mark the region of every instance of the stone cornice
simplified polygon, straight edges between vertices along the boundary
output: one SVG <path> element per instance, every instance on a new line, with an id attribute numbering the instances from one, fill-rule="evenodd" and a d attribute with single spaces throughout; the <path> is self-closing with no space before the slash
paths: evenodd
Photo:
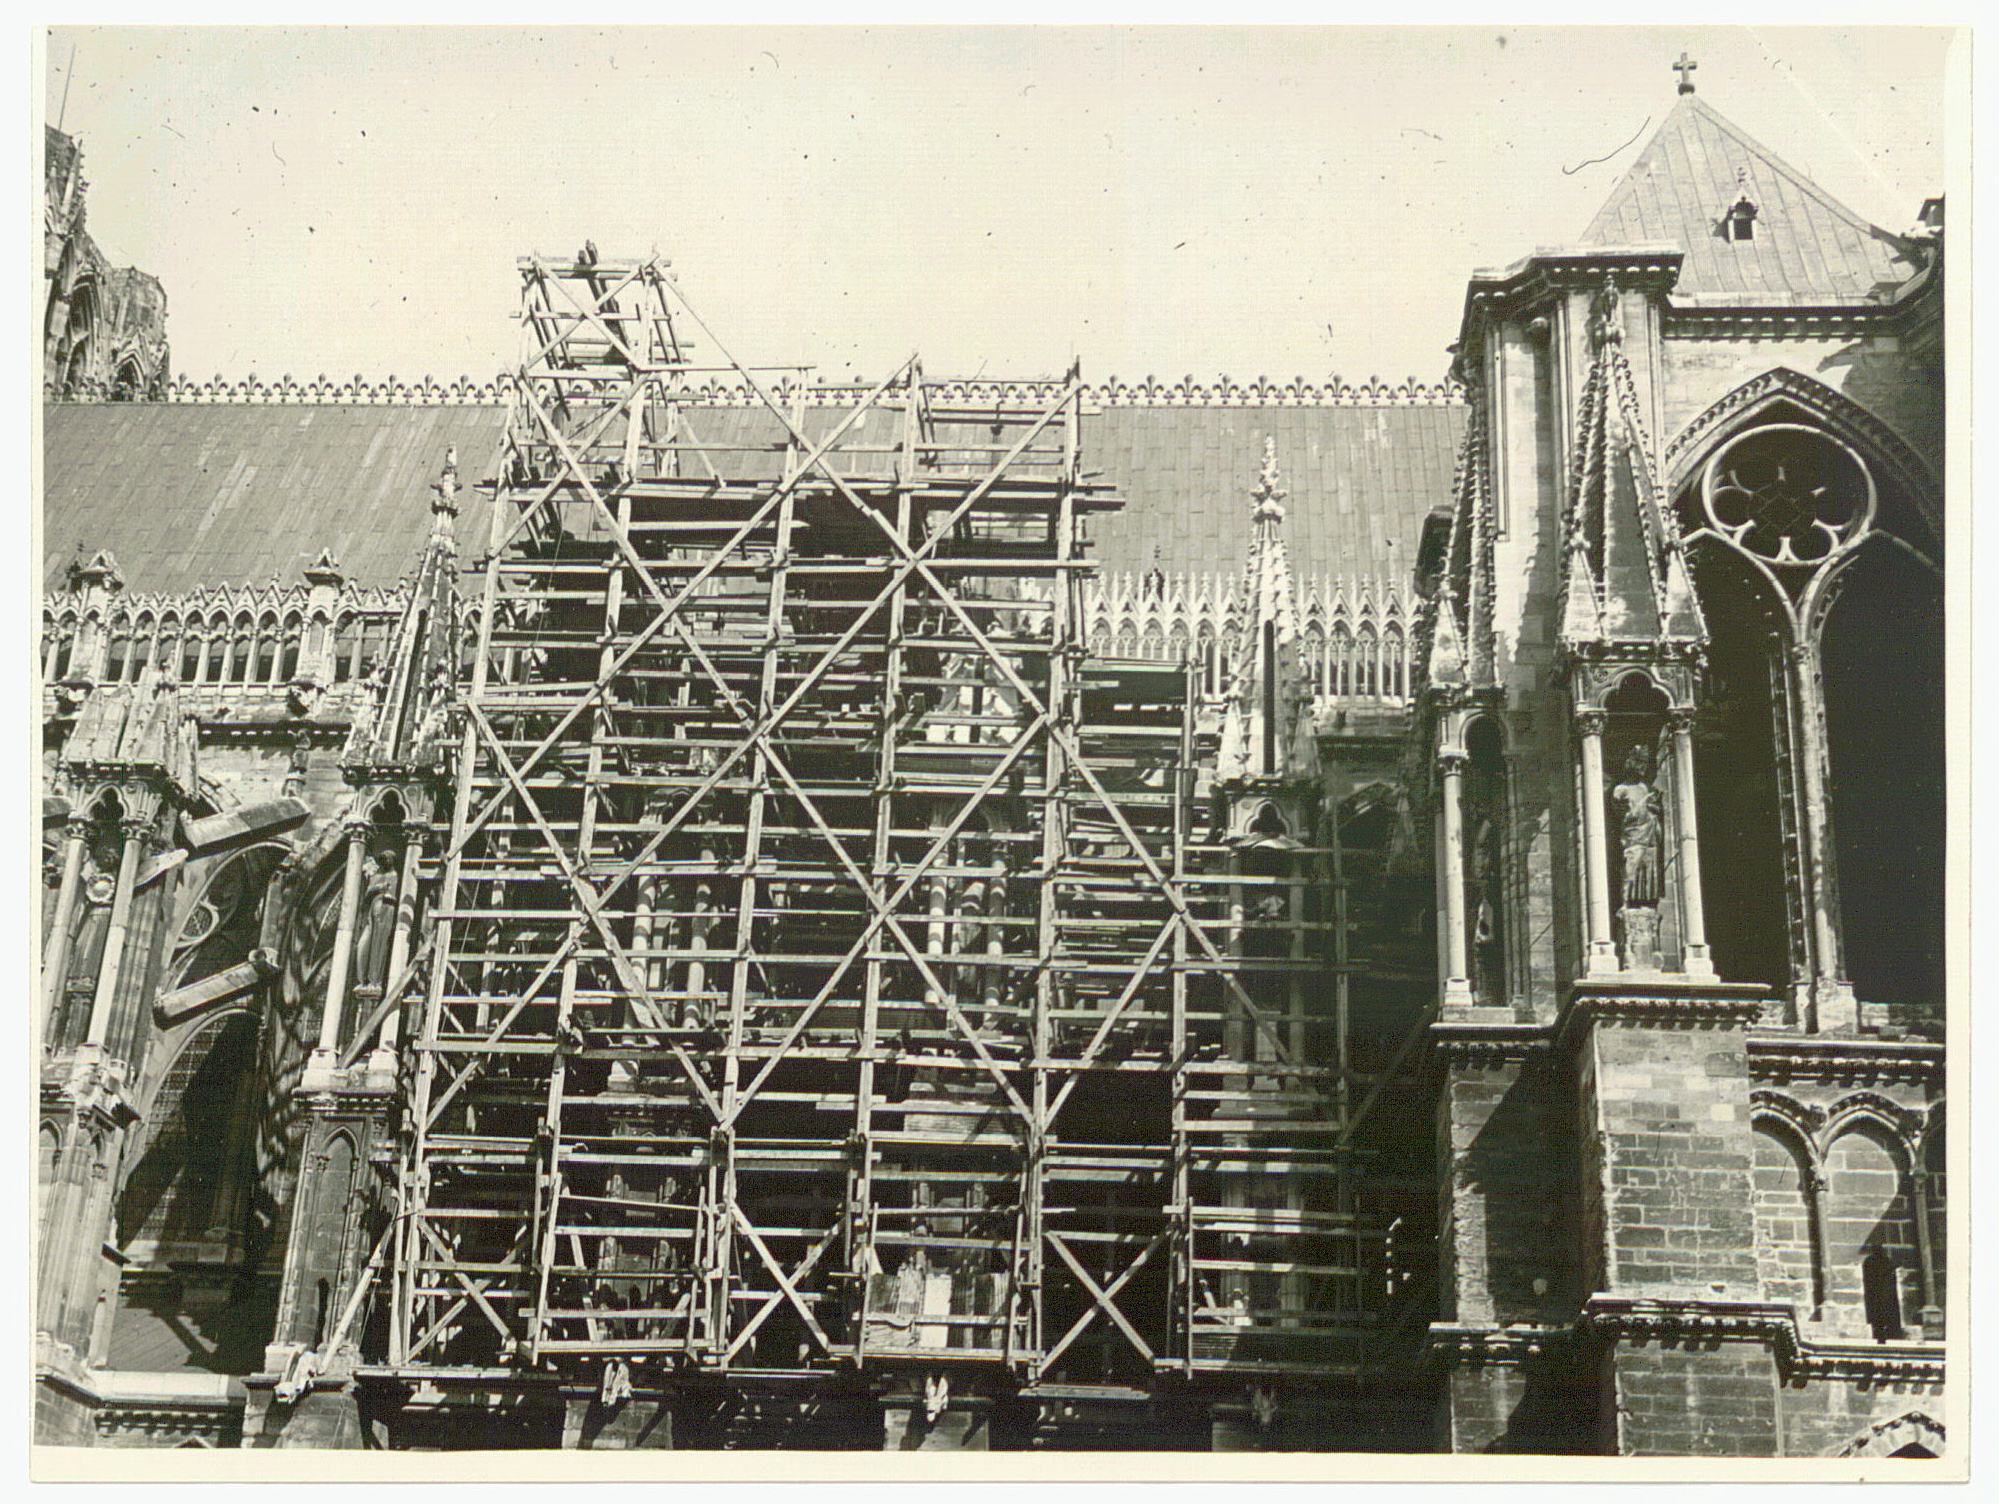
<path id="1" fill-rule="evenodd" d="M 1555 1042 L 1555 1030 L 1549 1025 L 1511 1021 L 1459 1019 L 1444 1012 L 1430 1027 L 1431 1062 L 1436 1068 L 1487 1069 L 1528 1062 L 1551 1055 Z"/>
<path id="2" fill-rule="evenodd" d="M 1910 318 L 1906 307 L 1873 303 L 1859 303 L 1809 307 L 1701 306 L 1669 301 L 1662 327 L 1664 338 L 1686 340 L 1717 339 L 1846 339 L 1884 332 L 1884 327 L 1897 328 Z"/>
<path id="3" fill-rule="evenodd" d="M 1841 338 L 1874 333 L 1905 331 L 1940 305 L 1938 263 L 1934 261 L 1885 293 L 1823 299 L 1809 304 L 1788 301 L 1784 294 L 1716 293 L 1678 296 L 1668 301 L 1661 331 L 1667 337 L 1700 339 L 1744 337 Z"/>
<path id="4" fill-rule="evenodd" d="M 1461 342 L 1482 319 L 1508 316 L 1528 309 L 1562 292 L 1597 289 L 1613 277 L 1621 288 L 1667 294 L 1678 278 L 1685 254 L 1679 247 L 1662 245 L 1624 247 L 1543 249 L 1503 269 L 1475 270 L 1467 288 L 1461 326 Z"/>
<path id="5" fill-rule="evenodd" d="M 1814 1342 L 1800 1330 L 1795 1308 L 1775 1302 L 1720 1300 L 1670 1301 L 1599 1293 L 1589 1298 L 1578 1318 L 1578 1330 L 1605 1337 L 1670 1342 L 1758 1341 L 1771 1347 L 1785 1377 L 1836 1379 L 1875 1384 L 1942 1384 L 1946 1372 L 1942 1344 Z"/>
<path id="6" fill-rule="evenodd" d="M 1550 1354 L 1564 1353 L 1574 1345 L 1577 1335 L 1575 1327 L 1519 1324 L 1496 1327 L 1487 1327 L 1437 1322 L 1428 1327 L 1423 1346 L 1423 1359 L 1455 1367 L 1516 1367 Z"/>
<path id="7" fill-rule="evenodd" d="M 1810 1081 L 1834 1084 L 1875 1084 L 1900 1083 L 1942 1086 L 1945 1067 L 1945 1047 L 1942 1043 L 1841 1038 L 1796 1034 L 1752 1034 L 1746 1042 L 1750 1073 L 1755 1080 L 1775 1082 Z"/>
<path id="8" fill-rule="evenodd" d="M 211 1436 L 228 1432 L 240 1418 L 246 1396 L 241 1382 L 231 1379 L 182 1387 L 174 1382 L 183 1375 L 146 1373 L 135 1375 L 80 1366 L 69 1348 L 48 1343 L 45 1335 L 37 1335 L 36 1380 L 61 1390 L 96 1413 L 99 1425 L 118 1431 Z M 198 1375 L 204 1382 L 215 1376 Z"/>
<path id="9" fill-rule="evenodd" d="M 1693 980 L 1678 976 L 1623 973 L 1612 977 L 1583 979 L 1574 983 L 1557 1028 L 1564 1043 L 1573 1041 L 1578 1031 L 1592 1023 L 1606 1021 L 1662 1028 L 1711 1027 L 1749 1027 L 1759 1019 L 1770 991 L 1762 985 Z"/>

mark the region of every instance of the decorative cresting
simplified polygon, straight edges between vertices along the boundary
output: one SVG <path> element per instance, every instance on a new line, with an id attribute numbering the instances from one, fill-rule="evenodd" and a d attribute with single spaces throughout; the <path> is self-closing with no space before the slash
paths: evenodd
<path id="1" fill-rule="evenodd" d="M 1207 382 L 1188 376 L 1172 382 L 1150 377 L 1129 384 L 1116 378 L 1080 386 L 1081 401 L 1093 406 L 1296 406 L 1300 407 L 1457 406 L 1466 401 L 1463 387 L 1453 380 L 1432 383 L 1417 380 L 1348 382 L 1336 376 L 1319 383 L 1298 376 L 1287 381 L 1260 377 L 1244 384 L 1223 376 Z M 513 376 L 400 379 L 396 377 L 296 380 L 288 375 L 272 383 L 252 374 L 233 379 L 219 374 L 207 380 L 176 378 L 148 397 L 174 403 L 444 406 L 500 406 L 513 400 Z M 935 382 L 939 406 L 1031 405 L 1053 399 L 1065 389 L 1062 382 L 967 381 Z M 784 404 L 850 406 L 870 389 L 871 383 L 775 382 L 767 388 Z M 677 399 L 691 405 L 755 407 L 762 401 L 744 381 L 725 379 L 688 383 Z M 120 398 L 112 383 L 81 381 L 73 390 L 48 394 L 57 401 L 100 402 Z"/>
<path id="2" fill-rule="evenodd" d="M 1354 702 L 1401 706 L 1412 692 L 1415 603 L 1408 582 L 1386 577 L 1317 575 L 1294 579 L 1293 592 L 1302 666 L 1313 695 L 1315 715 L 1325 716 Z M 1088 582 L 1084 596 L 1086 635 L 1093 657 L 1196 664 L 1203 697 L 1218 700 L 1233 671 L 1229 654 L 1250 603 L 1240 596 L 1236 575 L 1116 572 Z"/>
<path id="3" fill-rule="evenodd" d="M 1316 749 L 1312 740 L 1311 687 L 1301 671 L 1298 622 L 1292 576 L 1282 528 L 1288 491 L 1281 487 L 1273 438 L 1265 437 L 1263 464 L 1255 490 L 1251 545 L 1238 596 L 1245 608 L 1238 615 L 1228 653 L 1232 672 L 1227 690 L 1217 771 L 1220 780 L 1310 778 L 1318 774 Z"/>

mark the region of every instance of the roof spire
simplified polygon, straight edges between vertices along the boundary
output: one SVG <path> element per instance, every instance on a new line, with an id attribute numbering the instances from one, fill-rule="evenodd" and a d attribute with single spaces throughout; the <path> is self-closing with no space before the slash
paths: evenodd
<path id="1" fill-rule="evenodd" d="M 1253 515 L 1255 520 L 1281 522 L 1286 514 L 1281 502 L 1288 496 L 1288 491 L 1280 486 L 1274 435 L 1266 435 L 1264 441 L 1264 454 L 1258 483 L 1251 496 L 1257 504 Z"/>
<path id="2" fill-rule="evenodd" d="M 1698 67 L 1698 63 L 1683 49 L 1681 56 L 1672 66 L 1680 75 L 1677 92 L 1683 95 L 1697 92 L 1691 76 Z"/>
<path id="3" fill-rule="evenodd" d="M 1301 673 L 1296 592 L 1282 528 L 1287 492 L 1280 484 L 1274 436 L 1266 435 L 1258 481 L 1251 493 L 1255 505 L 1252 536 L 1239 599 L 1241 610 L 1230 651 L 1231 673 L 1219 765 L 1223 779 L 1301 776 L 1316 756 L 1309 739 L 1311 712 L 1309 684 Z"/>
<path id="4" fill-rule="evenodd" d="M 455 445 L 448 448 L 439 479 L 430 486 L 433 493 L 432 513 L 457 517 L 458 468 Z"/>

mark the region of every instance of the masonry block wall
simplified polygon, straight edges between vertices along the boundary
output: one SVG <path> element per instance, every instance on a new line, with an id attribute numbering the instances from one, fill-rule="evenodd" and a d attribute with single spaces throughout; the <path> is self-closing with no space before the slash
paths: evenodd
<path id="1" fill-rule="evenodd" d="M 1748 1194 L 1755 1157 L 1747 1101 L 1749 1075 L 1742 1023 L 1656 1027 L 1599 1021 L 1590 1026 L 1588 1045 L 1596 1085 L 1592 1112 L 1603 1149 L 1607 1281 L 1619 1292 L 1667 1297 L 1719 1295 L 1747 1298 L 1759 1294 L 1754 1209 Z"/>
<path id="2" fill-rule="evenodd" d="M 1574 1303 L 1575 1269 L 1570 1237 L 1574 1205 L 1568 1172 L 1573 1116 L 1549 1058 L 1483 1063 L 1449 1070 L 1439 1099 L 1440 1145 L 1452 1170 L 1443 1189 L 1447 1246 L 1440 1250 L 1445 1296 L 1440 1315 L 1447 1320 L 1482 1323 L 1542 1322 Z"/>
<path id="3" fill-rule="evenodd" d="M 1853 399 L 1898 432 L 1941 475 L 1943 468 L 1944 414 L 1942 384 L 1927 379 L 1901 337 L 1892 334 L 1863 337 L 1785 338 L 1780 342 L 1750 334 L 1694 337 L 1679 332 L 1661 345 L 1665 380 L 1662 395 L 1663 433 L 1677 435 L 1712 405 L 1777 365 L 1793 369 Z"/>
<path id="4" fill-rule="evenodd" d="M 1618 1452 L 1631 1456 L 1774 1456 L 1779 1452 L 1776 1424 L 1776 1361 L 1768 1346 L 1757 1340 L 1643 1339 L 1619 1342 L 1613 1358 Z"/>

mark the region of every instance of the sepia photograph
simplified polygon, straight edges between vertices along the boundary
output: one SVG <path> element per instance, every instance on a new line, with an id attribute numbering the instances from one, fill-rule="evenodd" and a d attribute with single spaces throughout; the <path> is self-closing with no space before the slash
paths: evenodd
<path id="1" fill-rule="evenodd" d="M 1963 1476 L 1960 1208 L 1946 1140 L 1947 1021 L 1962 1003 L 1967 325 L 1945 278 L 1946 192 L 1968 183 L 1968 32 L 1910 27 L 839 26 L 52 27 L 38 34 L 33 751 L 41 868 L 29 978 L 37 1081 L 31 1387 L 37 1476 L 88 1476 L 121 1449 L 292 1453 L 289 1477 L 498 1452 L 488 1477 L 535 1477 L 534 1453 L 676 1451 L 619 1477 L 900 1476 L 878 1454 L 925 1452 L 960 1476 L 1142 1476 L 1439 1476 L 1451 1458 L 1528 1477 L 1632 1477 L 1647 1463 L 1834 1463 L 1867 1480 Z"/>

